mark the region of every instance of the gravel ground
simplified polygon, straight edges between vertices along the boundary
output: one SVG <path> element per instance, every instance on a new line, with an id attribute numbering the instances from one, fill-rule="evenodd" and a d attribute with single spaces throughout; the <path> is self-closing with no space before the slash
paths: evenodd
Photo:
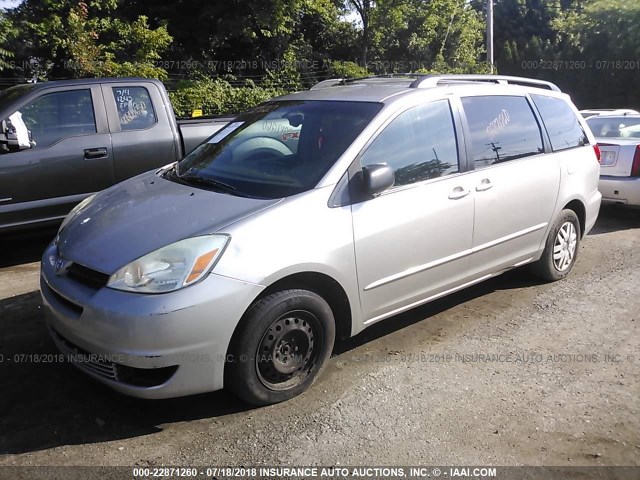
<path id="1" fill-rule="evenodd" d="M 525 270 L 513 271 L 467 290 L 393 318 L 338 346 L 324 374 L 309 392 L 286 403 L 254 410 L 223 391 L 174 400 L 144 401 L 118 395 L 65 364 L 41 364 L 10 361 L 14 354 L 56 352 L 44 329 L 38 286 L 38 257 L 52 233 L 3 241 L 0 269 L 0 411 L 0 465 L 319 465 L 640 465 L 640 215 L 639 210 L 605 207 L 593 232 L 583 241 L 578 262 L 569 278 L 554 284 L 538 284 Z"/>

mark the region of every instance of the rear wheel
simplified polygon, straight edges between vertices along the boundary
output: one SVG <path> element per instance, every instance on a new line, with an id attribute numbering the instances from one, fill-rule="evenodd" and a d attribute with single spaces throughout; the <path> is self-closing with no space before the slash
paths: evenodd
<path id="1" fill-rule="evenodd" d="M 225 370 L 225 385 L 233 392 L 248 403 L 259 405 L 277 403 L 292 398 L 307 389 L 318 376 L 331 354 L 335 338 L 335 322 L 331 308 L 323 298 L 313 292 L 305 290 L 287 290 L 269 295 L 255 303 L 246 314 L 233 337 Z"/>
<path id="2" fill-rule="evenodd" d="M 537 262 L 532 265 L 532 271 L 541 278 L 547 281 L 557 281 L 567 276 L 573 267 L 577 257 L 581 234 L 580 225 L 578 218 L 574 211 L 566 209 L 562 211 L 550 231 L 545 244 L 545 248 L 541 257 Z"/>

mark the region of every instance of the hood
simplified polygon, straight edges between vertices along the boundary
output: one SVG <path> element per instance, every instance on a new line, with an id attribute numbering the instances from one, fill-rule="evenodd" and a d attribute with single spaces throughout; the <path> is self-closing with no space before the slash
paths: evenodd
<path id="1" fill-rule="evenodd" d="M 149 172 L 128 180 L 99 193 L 92 202 L 70 221 L 61 233 L 58 243 L 59 252 L 64 257 L 87 267 L 110 274 L 132 261 L 155 250 L 180 240 L 194 236 L 215 233 L 229 224 L 276 204 L 281 200 L 254 199 L 234 196 L 176 183 L 157 176 L 155 172 Z"/>

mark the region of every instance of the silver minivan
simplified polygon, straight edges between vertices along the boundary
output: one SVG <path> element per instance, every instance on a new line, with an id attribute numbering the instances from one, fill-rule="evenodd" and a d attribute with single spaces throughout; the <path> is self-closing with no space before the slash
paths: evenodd
<path id="1" fill-rule="evenodd" d="M 42 258 L 41 288 L 51 335 L 59 349 L 80 369 L 121 392 L 143 398 L 167 398 L 227 388 L 247 402 L 260 405 L 283 401 L 302 393 L 317 378 L 331 354 L 335 339 L 356 335 L 371 324 L 528 263 L 536 274 L 549 281 L 563 279 L 574 266 L 580 240 L 594 226 L 600 205 L 598 149 L 592 135 L 567 95 L 548 82 L 511 77 L 450 75 L 325 81 L 308 91 L 276 98 L 238 117 L 179 162 L 120 183 L 84 201 L 70 213 Z"/>

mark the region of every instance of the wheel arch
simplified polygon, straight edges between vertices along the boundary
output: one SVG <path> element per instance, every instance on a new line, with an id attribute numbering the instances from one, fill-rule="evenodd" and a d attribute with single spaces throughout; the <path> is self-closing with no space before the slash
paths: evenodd
<path id="1" fill-rule="evenodd" d="M 306 271 L 287 275 L 275 281 L 265 288 L 249 305 L 235 328 L 227 349 L 228 355 L 236 339 L 236 335 L 248 312 L 254 304 L 269 295 L 279 291 L 291 289 L 303 289 L 311 291 L 322 297 L 329 305 L 333 313 L 336 326 L 336 339 L 346 339 L 351 336 L 352 328 L 352 317 L 350 301 L 346 292 L 340 283 L 327 274 L 313 271 Z"/>
<path id="2" fill-rule="evenodd" d="M 586 224 L 586 208 L 584 204 L 581 200 L 577 199 L 573 199 L 566 204 L 562 209 L 563 210 L 567 209 L 571 210 L 575 213 L 578 218 L 580 226 L 580 230 L 581 238 L 583 238 L 585 234 Z"/>
<path id="3" fill-rule="evenodd" d="M 318 294 L 328 303 L 332 310 L 336 324 L 336 330 L 337 338 L 345 339 L 351 336 L 352 326 L 352 321 L 351 306 L 346 292 L 340 283 L 330 276 L 319 272 L 308 271 L 288 275 L 276 281 L 263 290 L 252 304 L 264 297 L 278 291 L 289 289 L 305 289 Z"/>

